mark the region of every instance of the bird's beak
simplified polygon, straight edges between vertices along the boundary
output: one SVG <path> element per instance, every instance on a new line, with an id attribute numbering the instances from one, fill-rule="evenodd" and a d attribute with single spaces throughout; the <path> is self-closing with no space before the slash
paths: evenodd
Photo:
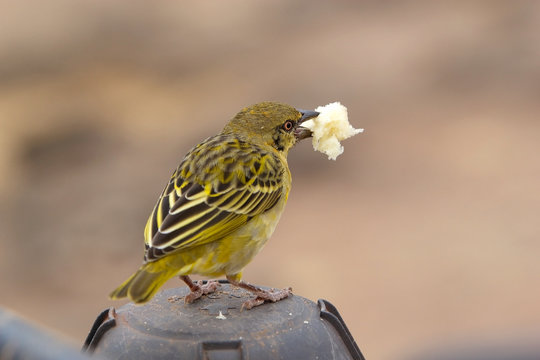
<path id="1" fill-rule="evenodd" d="M 302 115 L 302 116 L 298 122 L 298 124 L 300 124 L 305 121 L 316 117 L 320 114 L 319 112 L 306 110 L 297 109 Z"/>
<path id="2" fill-rule="evenodd" d="M 299 125 L 306 121 L 307 120 L 317 117 L 319 114 L 319 112 L 306 110 L 297 109 L 301 114 L 302 115 L 297 124 L 297 126 L 294 132 L 295 135 L 298 141 L 312 136 L 312 132 L 308 129 Z"/>

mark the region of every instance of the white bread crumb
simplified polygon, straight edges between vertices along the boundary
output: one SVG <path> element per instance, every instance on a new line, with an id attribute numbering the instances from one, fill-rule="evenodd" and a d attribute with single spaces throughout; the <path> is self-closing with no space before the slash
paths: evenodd
<path id="1" fill-rule="evenodd" d="M 364 131 L 364 129 L 354 129 L 348 121 L 347 108 L 338 102 L 334 102 L 324 106 L 320 106 L 314 110 L 320 113 L 317 117 L 303 122 L 302 126 L 311 130 L 313 134 L 312 142 L 314 150 L 325 153 L 329 159 L 335 160 L 339 155 L 343 153 L 344 149 L 340 142 L 341 141 Z"/>
<path id="2" fill-rule="evenodd" d="M 216 315 L 216 319 L 220 319 L 224 320 L 228 318 L 227 317 L 223 315 L 222 311 L 220 309 L 219 314 L 217 317 Z"/>

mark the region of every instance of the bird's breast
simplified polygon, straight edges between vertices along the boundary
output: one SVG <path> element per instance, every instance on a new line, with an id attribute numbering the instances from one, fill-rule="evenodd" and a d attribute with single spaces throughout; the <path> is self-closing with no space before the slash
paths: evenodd
<path id="1" fill-rule="evenodd" d="M 280 199 L 275 206 L 265 212 L 254 217 L 243 226 L 221 242 L 217 253 L 221 256 L 220 262 L 227 265 L 225 265 L 224 273 L 230 275 L 238 273 L 254 258 L 263 247 L 274 231 L 284 210 L 287 200 L 290 186 L 287 186 Z"/>

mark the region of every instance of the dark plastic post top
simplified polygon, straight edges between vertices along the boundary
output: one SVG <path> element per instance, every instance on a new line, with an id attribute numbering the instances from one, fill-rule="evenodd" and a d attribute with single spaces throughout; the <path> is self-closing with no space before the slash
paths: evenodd
<path id="1" fill-rule="evenodd" d="M 83 347 L 83 351 L 94 353 L 108 359 L 198 359 L 204 360 L 263 359 L 365 359 L 335 307 L 325 300 L 319 300 L 317 304 L 296 294 L 275 303 L 267 303 L 249 310 L 241 310 L 242 303 L 253 295 L 245 290 L 233 287 L 225 281 L 220 281 L 222 287 L 214 293 L 204 296 L 191 304 L 185 304 L 183 298 L 190 290 L 186 287 L 171 289 L 160 292 L 146 305 L 127 304 L 116 310 L 111 308 L 102 312 L 97 318 Z"/>
<path id="2" fill-rule="evenodd" d="M 31 323 L 17 315 L 16 313 L 0 308 L 0 359 L 5 360 L 35 359 L 46 360 L 88 360 L 91 358 L 86 354 L 81 354 L 80 351 L 61 339 L 57 338 L 46 329 Z"/>

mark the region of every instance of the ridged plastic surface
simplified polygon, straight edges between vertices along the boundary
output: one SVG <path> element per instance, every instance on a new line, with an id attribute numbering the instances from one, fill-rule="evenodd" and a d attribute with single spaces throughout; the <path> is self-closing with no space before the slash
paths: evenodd
<path id="1" fill-rule="evenodd" d="M 148 303 L 141 306 L 128 304 L 116 310 L 108 309 L 99 315 L 85 343 L 84 350 L 111 359 L 210 359 L 214 360 L 253 359 L 364 359 L 354 340 L 334 306 L 324 300 L 319 300 L 318 304 L 296 295 L 275 303 L 270 303 L 248 310 L 241 310 L 242 303 L 252 295 L 244 290 L 231 287 L 228 283 L 222 282 L 221 288 L 215 293 L 203 297 L 192 304 L 184 304 L 183 298 L 189 291 L 187 287 L 165 290 Z"/>

